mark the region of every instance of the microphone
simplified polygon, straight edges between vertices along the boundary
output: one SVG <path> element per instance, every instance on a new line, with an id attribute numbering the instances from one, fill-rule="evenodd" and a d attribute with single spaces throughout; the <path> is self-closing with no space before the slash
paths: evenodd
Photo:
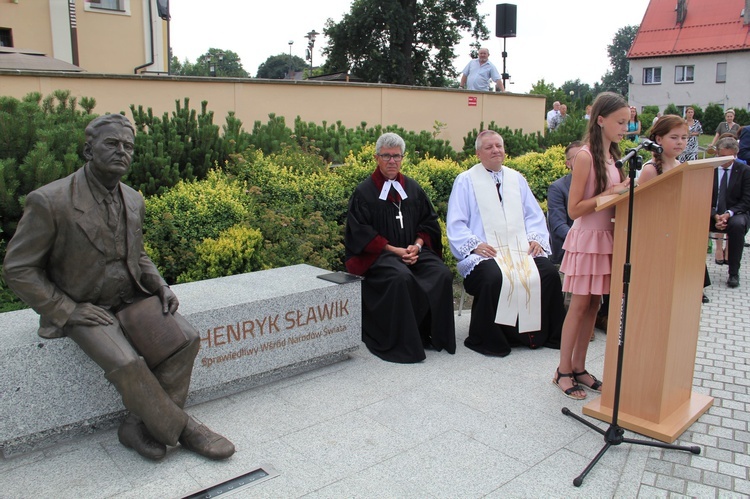
<path id="1" fill-rule="evenodd" d="M 663 153 L 663 148 L 656 143 L 648 139 L 644 139 L 638 144 L 636 148 L 629 149 L 626 155 L 615 163 L 615 166 L 619 169 L 623 167 L 639 150 L 644 149 L 652 152 L 659 153 Z"/>
<path id="2" fill-rule="evenodd" d="M 652 152 L 661 153 L 663 152 L 663 148 L 661 146 L 654 142 L 648 139 L 644 139 L 641 144 L 642 144 L 642 148 Z"/>

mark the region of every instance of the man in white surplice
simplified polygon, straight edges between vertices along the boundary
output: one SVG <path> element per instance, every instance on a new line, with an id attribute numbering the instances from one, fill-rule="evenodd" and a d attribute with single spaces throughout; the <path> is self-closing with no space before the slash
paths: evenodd
<path id="1" fill-rule="evenodd" d="M 447 217 L 447 233 L 451 250 L 458 261 L 457 268 L 464 280 L 465 289 L 473 298 L 470 328 L 464 346 L 486 355 L 501 356 L 509 355 L 512 345 L 524 345 L 533 349 L 543 346 L 559 349 L 562 324 L 565 316 L 560 280 L 557 270 L 547 257 L 550 253 L 549 235 L 544 215 L 522 174 L 503 165 L 505 154 L 503 138 L 495 132 L 488 130 L 477 135 L 476 150 L 480 163 L 456 177 L 449 201 Z"/>

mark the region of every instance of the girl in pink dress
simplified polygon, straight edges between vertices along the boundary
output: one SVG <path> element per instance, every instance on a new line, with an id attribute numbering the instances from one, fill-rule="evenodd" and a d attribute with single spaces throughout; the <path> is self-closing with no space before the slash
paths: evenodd
<path id="1" fill-rule="evenodd" d="M 552 382 L 567 396 L 578 400 L 586 398 L 585 387 L 597 392 L 601 391 L 602 383 L 584 369 L 586 356 L 602 294 L 609 294 L 613 245 L 613 224 L 614 208 L 596 212 L 597 197 L 621 193 L 627 190 L 630 181 L 615 166 L 615 162 L 620 156 L 618 144 L 627 133 L 630 110 L 626 100 L 620 95 L 604 91 L 594 101 L 585 141 L 587 145 L 575 156 L 567 211 L 574 221 L 563 246 L 565 253 L 559 270 L 565 274 L 563 291 L 573 293 L 562 331 L 560 362 Z"/>

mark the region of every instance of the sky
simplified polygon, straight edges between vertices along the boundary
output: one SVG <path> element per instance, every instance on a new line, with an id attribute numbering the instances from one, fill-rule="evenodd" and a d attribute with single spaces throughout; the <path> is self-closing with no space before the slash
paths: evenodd
<path id="1" fill-rule="evenodd" d="M 559 87 L 566 81 L 578 79 L 591 85 L 599 81 L 610 67 L 607 48 L 620 28 L 640 24 L 650 0 L 631 0 L 621 5 L 602 0 L 517 0 L 480 3 L 479 12 L 488 15 L 485 20 L 492 37 L 483 44 L 490 50 L 490 59 L 502 73 L 503 38 L 495 38 L 495 12 L 497 3 L 514 3 L 517 7 L 517 37 L 506 39 L 506 70 L 511 76 L 509 92 L 527 93 L 535 83 L 542 79 Z M 259 65 L 272 55 L 289 54 L 289 41 L 293 41 L 291 53 L 304 59 L 308 40 L 304 36 L 312 30 L 322 33 L 328 17 L 337 22 L 350 10 L 352 0 L 210 0 L 170 0 L 170 35 L 173 54 L 181 61 L 188 59 L 193 62 L 210 48 L 230 50 L 238 54 L 245 70 L 254 77 Z M 456 49 L 455 69 L 460 72 L 468 62 L 471 39 L 467 37 Z M 316 38 L 313 59 L 315 67 L 324 62 L 321 50 L 328 42 L 323 34 Z"/>

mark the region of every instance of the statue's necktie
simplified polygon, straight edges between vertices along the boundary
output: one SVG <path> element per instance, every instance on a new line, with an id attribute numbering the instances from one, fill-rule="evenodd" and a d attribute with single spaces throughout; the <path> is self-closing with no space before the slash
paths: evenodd
<path id="1" fill-rule="evenodd" d="M 116 199 L 113 197 L 112 193 L 108 192 L 105 197 L 104 201 L 106 205 L 107 209 L 107 224 L 112 231 L 116 231 L 118 225 L 119 219 L 119 212 Z"/>

